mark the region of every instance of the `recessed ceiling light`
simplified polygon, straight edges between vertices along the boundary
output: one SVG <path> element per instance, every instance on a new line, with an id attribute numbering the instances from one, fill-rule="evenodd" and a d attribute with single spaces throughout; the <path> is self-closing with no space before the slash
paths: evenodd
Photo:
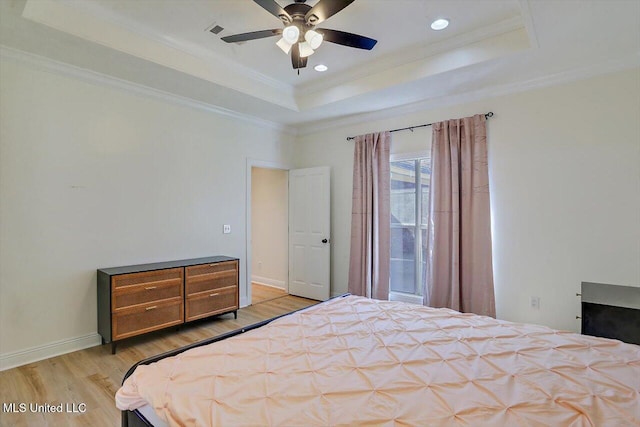
<path id="1" fill-rule="evenodd" d="M 431 23 L 431 28 L 436 31 L 445 29 L 449 24 L 449 20 L 442 18 L 436 20 Z"/>
<path id="2" fill-rule="evenodd" d="M 329 69 L 328 68 L 326 65 L 322 64 L 319 64 L 315 66 L 314 69 L 319 72 L 323 72 Z"/>

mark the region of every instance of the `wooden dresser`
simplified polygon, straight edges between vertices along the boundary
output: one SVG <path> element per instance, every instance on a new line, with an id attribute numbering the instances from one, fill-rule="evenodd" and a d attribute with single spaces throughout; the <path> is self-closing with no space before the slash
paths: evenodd
<path id="1" fill-rule="evenodd" d="M 97 269 L 98 301 L 98 332 L 102 337 L 102 343 L 110 343 L 114 354 L 118 341 L 145 333 L 181 324 L 210 316 L 233 312 L 236 319 L 239 306 L 239 259 L 222 256 L 211 257 L 101 269 Z"/>

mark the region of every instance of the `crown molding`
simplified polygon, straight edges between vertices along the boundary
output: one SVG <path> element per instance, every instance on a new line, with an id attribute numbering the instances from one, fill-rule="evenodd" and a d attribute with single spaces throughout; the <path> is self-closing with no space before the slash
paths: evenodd
<path id="1" fill-rule="evenodd" d="M 508 33 L 523 28 L 522 18 L 518 16 L 509 19 L 443 40 L 439 42 L 409 47 L 397 53 L 389 54 L 370 63 L 357 67 L 352 71 L 346 72 L 309 83 L 305 83 L 303 87 L 296 86 L 295 95 L 297 100 L 304 97 L 362 78 L 383 72 L 400 64 L 405 64 L 421 60 L 493 37 Z"/>
<path id="2" fill-rule="evenodd" d="M 234 111 L 226 108 L 196 100 L 136 83 L 110 76 L 94 71 L 58 61 L 45 57 L 6 46 L 0 44 L 0 57 L 2 61 L 8 60 L 29 65 L 42 70 L 81 80 L 90 83 L 109 87 L 121 90 L 127 93 L 132 93 L 154 99 L 204 111 L 228 117 L 264 128 L 272 129 L 292 135 L 297 135 L 297 130 L 292 127 Z"/>
<path id="3" fill-rule="evenodd" d="M 536 29 L 531 10 L 531 6 L 529 0 L 519 0 L 520 7 L 523 20 L 525 28 L 531 44 L 531 47 L 535 48 L 539 48 L 539 42 Z"/>
<path id="4" fill-rule="evenodd" d="M 225 108 L 195 100 L 110 76 L 2 45 L 0 45 L 0 57 L 2 61 L 9 60 L 30 65 L 43 70 L 79 79 L 94 84 L 112 87 L 129 93 L 133 93 L 155 99 L 225 116 L 261 127 L 276 130 L 294 136 L 306 136 L 332 128 L 354 125 L 402 115 L 418 111 L 478 101 L 570 82 L 640 66 L 640 51 L 623 59 L 605 61 L 521 82 L 493 86 L 460 94 L 428 99 L 412 103 L 368 113 L 356 114 L 337 119 L 314 121 L 289 126 L 236 112 Z"/>
<path id="5" fill-rule="evenodd" d="M 556 85 L 569 83 L 632 68 L 640 67 L 640 51 L 625 58 L 605 61 L 584 67 L 580 67 L 521 82 L 510 83 L 502 85 L 496 85 L 464 93 L 433 98 L 428 99 L 372 112 L 351 115 L 343 118 L 304 123 L 298 126 L 298 136 L 301 137 L 339 127 L 344 127 L 396 117 L 421 111 L 469 103 L 543 88 Z"/>
<path id="6" fill-rule="evenodd" d="M 146 38 L 164 46 L 186 53 L 190 55 L 208 62 L 213 66 L 218 66 L 222 64 L 227 67 L 247 78 L 261 83 L 283 92 L 288 93 L 293 93 L 293 86 L 258 72 L 251 68 L 230 60 L 226 57 L 210 50 L 203 49 L 188 43 L 182 42 L 176 39 L 168 39 L 163 35 L 153 31 L 146 30 L 110 15 L 103 15 L 97 16 L 94 8 L 88 7 L 89 3 L 75 2 L 67 2 L 67 4 L 79 7 L 84 11 L 93 15 L 94 18 L 102 20 L 124 29 L 141 37 Z"/>
<path id="7" fill-rule="evenodd" d="M 288 109 L 298 111 L 292 88 L 274 87 L 252 78 L 240 68 L 230 66 L 227 59 L 219 64 L 214 60 L 173 47 L 170 42 L 162 43 L 145 35 L 139 30 L 133 30 L 97 16 L 81 7 L 74 6 L 77 2 L 72 3 L 52 0 L 27 0 L 21 15 L 21 18 L 117 51 L 190 75 Z"/>

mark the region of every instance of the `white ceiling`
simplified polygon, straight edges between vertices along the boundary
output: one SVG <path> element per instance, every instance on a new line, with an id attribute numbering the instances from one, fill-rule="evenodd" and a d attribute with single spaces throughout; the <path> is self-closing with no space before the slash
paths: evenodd
<path id="1" fill-rule="evenodd" d="M 391 108 L 425 107 L 506 93 L 555 82 L 640 65 L 640 0 L 358 0 L 317 26 L 361 34 L 379 40 L 371 52 L 323 42 L 299 75 L 292 69 L 290 58 L 275 46 L 277 36 L 233 45 L 223 42 L 219 37 L 239 33 L 283 27 L 280 21 L 251 0 L 1 0 L 0 5 L 0 40 L 5 52 L 24 51 L 162 91 L 216 109 L 305 132 L 331 120 L 341 120 Z M 429 28 L 430 21 L 441 16 L 451 20 L 449 28 L 437 33 Z M 215 23 L 225 28 L 218 36 L 205 31 Z M 312 69 L 319 62 L 330 68 L 323 74 Z M 277 0 L 283 8 L 290 2 Z M 307 0 L 312 7 L 319 0 Z"/>

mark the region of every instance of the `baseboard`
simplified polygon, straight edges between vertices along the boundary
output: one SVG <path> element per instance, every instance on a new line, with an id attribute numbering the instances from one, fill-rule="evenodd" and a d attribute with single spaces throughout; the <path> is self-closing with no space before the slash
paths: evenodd
<path id="1" fill-rule="evenodd" d="M 24 350 L 0 355 L 0 371 L 7 370 L 16 367 L 79 350 L 95 346 L 101 344 L 101 337 L 98 333 L 93 333 L 88 335 L 54 342 L 39 346 L 34 347 Z"/>
<path id="2" fill-rule="evenodd" d="M 267 286 L 287 291 L 287 284 L 285 281 L 274 279 L 267 278 L 259 276 L 252 275 L 251 281 L 261 285 Z"/>

